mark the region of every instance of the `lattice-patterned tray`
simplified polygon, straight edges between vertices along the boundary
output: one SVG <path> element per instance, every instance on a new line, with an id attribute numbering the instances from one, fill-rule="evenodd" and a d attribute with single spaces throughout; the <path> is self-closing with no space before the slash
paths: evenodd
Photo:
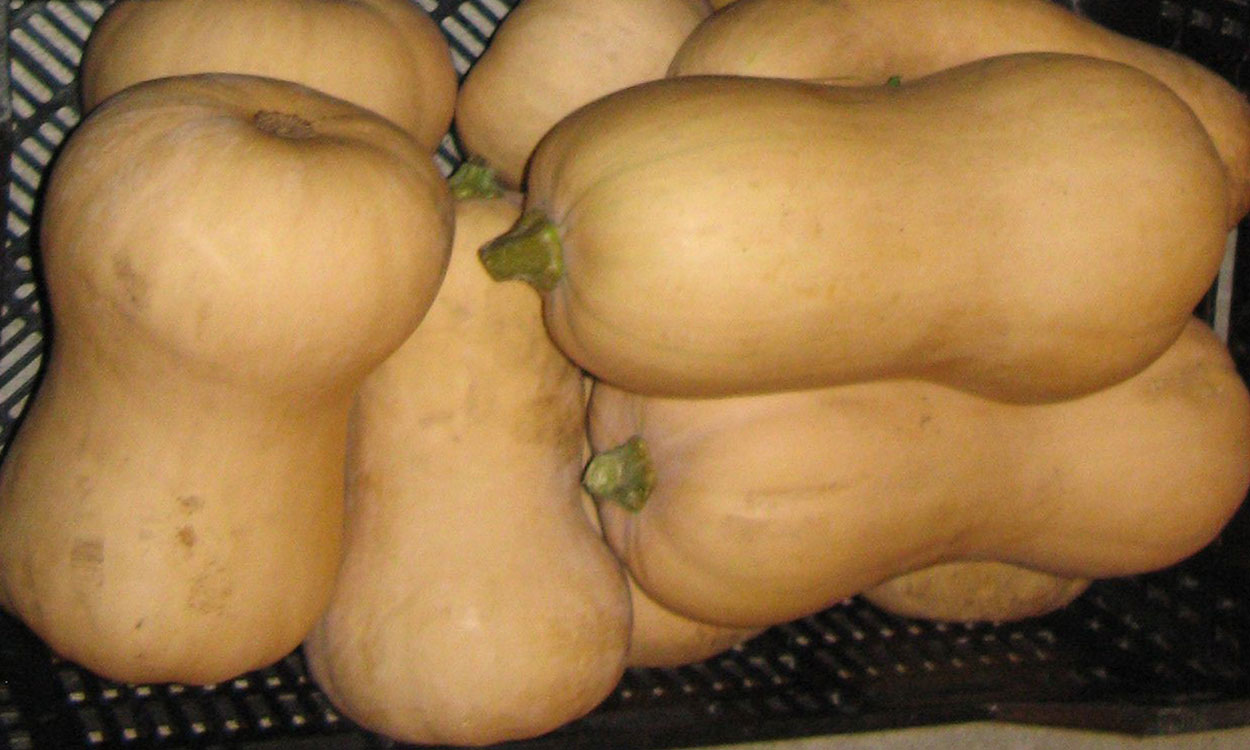
<path id="1" fill-rule="evenodd" d="M 769 631 L 720 657 L 679 669 L 630 669 L 613 695 L 592 714 L 546 737 L 510 745 L 520 748 L 667 748 L 989 719 L 1155 734 L 1250 725 L 1250 513 L 1242 512 L 1212 547 L 1176 568 L 1145 576 L 1098 582 L 1071 606 L 1048 616 L 1002 626 L 935 624 L 889 616 L 857 599 Z M 272 667 L 211 687 L 115 685 L 58 659 L 14 619 L 0 615 L 0 750 L 90 747 L 372 748 L 391 745 L 342 718 L 309 679 L 298 651 Z M 7 2 L 7 50 L 3 142 L 10 164 L 0 303 L 0 447 L 7 443 L 37 380 L 44 342 L 39 289 L 30 258 L 40 182 L 51 157 L 78 120 L 74 78 L 82 45 L 107 0 Z M 1245 89 L 1250 81 L 1250 8 L 1244 0 L 1089 0 L 1075 3 L 1077 11 L 1137 38 L 1183 51 Z M 1250 253 L 1245 232 L 1199 312 L 1225 337 L 1245 377 L 1250 375 Z M 467 71 L 515 0 L 418 1 L 445 29 L 461 74 Z M 438 156 L 447 173 L 459 160 L 458 149 L 449 135 Z"/>

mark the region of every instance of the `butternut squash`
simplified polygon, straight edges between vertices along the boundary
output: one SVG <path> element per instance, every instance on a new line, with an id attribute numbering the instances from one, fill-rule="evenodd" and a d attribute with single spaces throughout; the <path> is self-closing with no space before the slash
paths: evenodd
<path id="1" fill-rule="evenodd" d="M 1207 325 L 1194 318 L 1174 345 L 1148 368 L 1124 382 L 1082 397 L 1040 405 L 1004 404 L 922 381 L 873 382 L 813 390 L 719 399 L 648 398 L 596 383 L 590 405 L 590 437 L 596 453 L 585 471 L 585 486 L 598 499 L 605 536 L 641 588 L 661 604 L 690 618 L 739 627 L 783 622 L 814 612 L 907 573 L 950 561 L 995 560 L 1066 578 L 1107 578 L 1160 569 L 1191 555 L 1215 538 L 1242 502 L 1250 485 L 1250 397 L 1224 346 Z"/>
<path id="2" fill-rule="evenodd" d="M 536 300 L 525 288 L 498 288 L 477 262 L 476 248 L 514 221 L 519 210 L 506 199 L 463 198 L 456 201 L 456 237 L 447 275 L 427 317 L 400 349 L 371 374 L 360 389 L 352 417 L 348 461 L 346 554 L 328 610 L 306 641 L 304 653 L 312 676 L 342 713 L 367 728 L 406 743 L 485 745 L 543 734 L 590 711 L 611 693 L 623 673 L 631 627 L 629 590 L 623 570 L 584 511 L 579 479 L 585 438 L 581 374 L 547 340 Z"/>
<path id="3" fill-rule="evenodd" d="M 459 91 L 455 108 L 455 130 L 465 151 L 491 165 L 504 185 L 519 189 L 528 157 L 544 133 L 565 115 L 596 98 L 634 84 L 664 77 L 675 51 L 697 24 L 711 12 L 704 0 L 522 0 L 504 18 L 487 47 L 468 72 Z"/>
<path id="4" fill-rule="evenodd" d="M 0 603 L 27 623 L 57 654 L 118 681 L 213 683 L 276 661 L 296 648 L 326 606 L 340 557 L 344 447 L 351 394 L 367 373 L 405 340 L 434 298 L 451 244 L 450 197 L 430 158 L 405 133 L 375 114 L 304 87 L 263 78 L 209 74 L 152 81 L 129 88 L 95 109 L 71 135 L 52 167 L 41 215 L 40 247 L 53 323 L 44 376 L 0 470 Z"/>
<path id="5" fill-rule="evenodd" d="M 1087 55 L 1126 63 L 1147 72 L 1172 88 L 1193 110 L 1212 136 L 1229 176 L 1227 226 L 1235 226 L 1250 208 L 1250 104 L 1242 93 L 1218 74 L 1180 53 L 1113 32 L 1051 0 L 741 0 L 700 24 L 674 56 L 669 75 L 730 74 L 825 80 L 842 85 L 879 85 L 899 75 L 904 81 L 974 60 L 1008 53 L 1049 51 Z"/>
<path id="6" fill-rule="evenodd" d="M 755 627 L 741 628 L 723 626 L 699 621 L 683 616 L 660 605 L 635 583 L 631 576 L 630 585 L 633 619 L 627 666 L 647 668 L 669 668 L 683 666 L 707 660 L 745 642 L 762 632 L 763 628 Z"/>
<path id="7" fill-rule="evenodd" d="M 760 628 L 734 628 L 696 621 L 673 612 L 658 604 L 627 575 L 631 605 L 631 623 L 626 667 L 676 667 L 706 660 L 762 632 Z M 457 176 L 466 193 L 478 192 L 493 176 L 493 170 L 482 165 L 461 165 Z M 583 511 L 597 533 L 603 534 L 595 501 L 589 494 L 582 492 Z M 583 407 L 587 404 L 593 388 L 593 379 L 582 377 Z M 583 441 L 582 464 L 591 459 L 592 451 L 587 439 Z M 504 191 L 512 199 L 520 200 L 521 196 Z"/>
<path id="8" fill-rule="evenodd" d="M 704 75 L 648 82 L 602 98 L 562 120 L 537 147 L 527 184 L 525 214 L 514 228 L 481 249 L 495 279 L 526 279 L 542 293 L 548 330 L 560 349 L 596 378 L 638 394 L 681 397 L 738 395 L 902 377 L 922 378 L 1006 401 L 1042 401 L 1089 393 L 1140 371 L 1176 338 L 1217 273 L 1225 249 L 1224 170 L 1205 132 L 1186 105 L 1155 79 L 1129 66 L 1085 57 L 1038 53 L 989 58 L 894 86 L 845 88 L 778 79 Z"/>
<path id="9" fill-rule="evenodd" d="M 1092 583 L 1089 579 L 1064 577 L 992 560 L 946 562 L 894 577 L 865 591 L 862 595 L 864 599 L 879 608 L 904 617 L 940 621 L 1001 623 L 1042 616 L 1066 607 L 1087 590 Z"/>
<path id="10" fill-rule="evenodd" d="M 648 668 L 681 666 L 703 661 L 723 652 L 759 634 L 762 628 L 735 628 L 700 622 L 671 611 L 657 603 L 627 575 L 631 605 L 631 624 L 626 666 Z M 583 492 L 583 508 L 587 517 L 598 532 L 602 533 L 595 501 L 587 494 Z M 583 452 L 584 460 L 590 459 L 589 443 Z M 586 378 L 584 392 L 589 395 L 591 382 Z"/>
<path id="11" fill-rule="evenodd" d="M 140 81 L 163 76 L 208 72 L 243 73 L 294 81 L 369 108 L 405 129 L 430 151 L 436 148 L 449 127 L 453 115 L 457 78 L 446 37 L 414 0 L 164 0 L 122 0 L 110 6 L 94 26 L 86 44 L 80 71 L 82 105 L 89 110 L 113 92 Z"/>

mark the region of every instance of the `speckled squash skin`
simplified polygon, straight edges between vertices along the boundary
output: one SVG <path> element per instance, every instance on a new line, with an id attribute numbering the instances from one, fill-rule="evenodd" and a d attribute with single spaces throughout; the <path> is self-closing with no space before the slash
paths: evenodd
<path id="1" fill-rule="evenodd" d="M 875 606 L 894 614 L 910 618 L 949 622 L 979 622 L 1002 623 L 1042 616 L 1066 607 L 1085 592 L 1093 582 L 1089 579 L 1060 576 L 992 560 L 973 560 L 942 563 L 894 577 L 863 592 L 863 598 Z"/>

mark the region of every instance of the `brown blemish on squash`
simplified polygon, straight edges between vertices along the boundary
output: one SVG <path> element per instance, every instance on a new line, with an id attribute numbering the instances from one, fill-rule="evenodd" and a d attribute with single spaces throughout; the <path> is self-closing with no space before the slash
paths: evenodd
<path id="1" fill-rule="evenodd" d="M 178 541 L 184 546 L 188 548 L 194 547 L 197 540 L 197 536 L 193 526 L 185 525 L 179 528 L 177 532 Z"/>
<path id="2" fill-rule="evenodd" d="M 224 565 L 210 564 L 192 578 L 186 606 L 195 611 L 208 614 L 225 612 L 232 590 L 229 574 Z"/>
<path id="3" fill-rule="evenodd" d="M 104 557 L 103 540 L 98 538 L 80 538 L 74 540 L 70 553 L 70 562 L 73 567 L 98 567 L 103 563 Z"/>
<path id="4" fill-rule="evenodd" d="M 294 139 L 307 139 L 315 136 L 316 132 L 311 122 L 295 114 L 268 110 L 261 110 L 254 114 L 252 120 L 254 125 L 263 132 L 283 138 Z"/>
<path id="5" fill-rule="evenodd" d="M 75 587 L 81 594 L 84 587 L 88 589 L 100 588 L 103 584 L 104 544 L 101 538 L 75 538 L 69 552 L 70 568 L 74 575 Z"/>
<path id="6" fill-rule="evenodd" d="M 113 271 L 124 294 L 125 299 L 135 310 L 142 310 L 147 307 L 149 300 L 149 282 L 134 266 L 130 259 L 125 256 L 114 258 Z"/>
<path id="7" fill-rule="evenodd" d="M 182 509 L 189 514 L 200 510 L 204 504 L 203 498 L 197 495 L 192 494 L 188 495 L 182 495 L 177 498 L 177 502 Z"/>

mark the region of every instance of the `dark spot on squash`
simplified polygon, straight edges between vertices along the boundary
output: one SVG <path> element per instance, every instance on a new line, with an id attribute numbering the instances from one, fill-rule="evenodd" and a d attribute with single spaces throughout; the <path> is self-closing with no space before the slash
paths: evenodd
<path id="1" fill-rule="evenodd" d="M 233 589 L 229 572 L 222 564 L 211 562 L 191 579 L 187 602 L 187 606 L 194 611 L 207 614 L 218 614 L 226 611 Z"/>
<path id="2" fill-rule="evenodd" d="M 177 501 L 180 507 L 189 514 L 200 510 L 204 504 L 203 498 L 198 495 L 191 494 L 178 496 Z"/>
<path id="3" fill-rule="evenodd" d="M 70 561 L 73 566 L 97 567 L 102 564 L 104 557 L 103 539 L 95 538 L 81 538 L 74 541 L 70 551 Z"/>
<path id="4" fill-rule="evenodd" d="M 124 297 L 124 301 L 129 303 L 132 308 L 138 310 L 143 310 L 148 306 L 150 295 L 149 280 L 137 270 L 129 258 L 125 256 L 114 258 L 113 271 Z"/>
<path id="5" fill-rule="evenodd" d="M 181 544 L 188 548 L 194 547 L 197 540 L 197 536 L 193 527 L 187 525 L 179 528 L 177 532 L 177 538 Z"/>
<path id="6" fill-rule="evenodd" d="M 74 539 L 69 552 L 70 568 L 75 587 L 94 589 L 102 587 L 104 575 L 103 569 L 105 553 L 103 540 L 95 537 Z"/>

